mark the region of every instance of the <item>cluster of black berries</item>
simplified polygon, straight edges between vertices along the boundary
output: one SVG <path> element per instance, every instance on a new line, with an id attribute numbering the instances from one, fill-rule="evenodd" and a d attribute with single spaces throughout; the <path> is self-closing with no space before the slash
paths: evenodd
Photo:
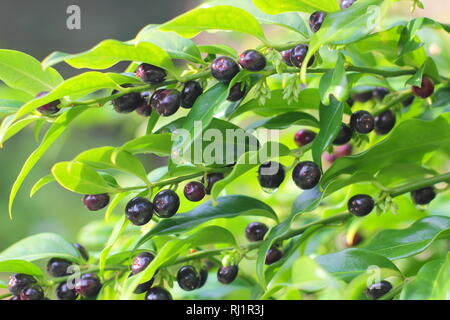
<path id="1" fill-rule="evenodd" d="M 268 228 L 265 224 L 258 222 L 252 222 L 246 227 L 245 231 L 245 235 L 249 242 L 254 242 L 263 241 L 264 237 L 268 230 Z M 283 256 L 283 252 L 276 246 L 272 246 L 268 251 L 266 255 L 265 264 L 270 265 L 280 260 Z"/>
<path id="2" fill-rule="evenodd" d="M 177 282 L 180 288 L 186 291 L 191 291 L 203 287 L 207 280 L 208 276 L 208 271 L 206 268 L 202 268 L 199 272 L 191 265 L 187 265 L 182 267 L 178 270 L 177 277 Z"/>
<path id="3" fill-rule="evenodd" d="M 308 46 L 303 44 L 300 44 L 291 49 L 285 50 L 281 52 L 282 61 L 287 65 L 290 66 L 294 66 L 300 69 L 306 56 L 309 48 Z M 315 60 L 315 56 L 312 56 L 308 63 L 308 67 L 312 66 Z"/>
<path id="4" fill-rule="evenodd" d="M 41 286 L 37 284 L 37 280 L 32 276 L 25 274 L 18 273 L 20 274 L 15 274 L 11 276 L 8 286 L 9 290 L 13 296 L 10 300 L 44 300 L 45 296 L 44 291 Z"/>

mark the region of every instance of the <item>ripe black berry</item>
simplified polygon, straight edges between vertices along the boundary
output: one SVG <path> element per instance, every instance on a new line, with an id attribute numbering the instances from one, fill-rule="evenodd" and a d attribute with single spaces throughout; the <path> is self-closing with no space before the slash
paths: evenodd
<path id="1" fill-rule="evenodd" d="M 274 161 L 271 161 L 264 163 L 259 167 L 258 172 L 258 180 L 261 187 L 269 189 L 275 189 L 279 187 L 283 181 L 285 177 L 285 170 L 283 166 L 279 163 Z"/>
<path id="2" fill-rule="evenodd" d="M 288 49 L 290 50 L 285 50 L 281 52 L 282 61 L 287 65 L 289 66 L 293 66 L 293 65 L 291 61 L 291 55 L 292 49 Z"/>
<path id="3" fill-rule="evenodd" d="M 374 300 L 378 299 L 383 296 L 387 293 L 392 289 L 392 285 L 387 281 L 383 280 L 381 282 L 373 284 L 367 288 L 366 293 L 368 297 L 369 298 Z"/>
<path id="4" fill-rule="evenodd" d="M 385 96 L 389 94 L 391 92 L 387 89 L 382 87 L 378 87 L 373 90 L 373 97 L 378 100 L 381 101 L 383 100 Z"/>
<path id="5" fill-rule="evenodd" d="M 144 99 L 139 92 L 132 92 L 123 95 L 117 98 L 112 100 L 112 104 L 115 111 L 119 113 L 129 113 L 133 111 L 138 107 L 142 105 L 145 101 Z M 112 93 L 113 95 L 119 93 L 119 91 L 115 90 Z M 132 86 L 127 84 L 122 86 L 126 88 Z"/>
<path id="6" fill-rule="evenodd" d="M 307 45 L 299 44 L 291 50 L 291 63 L 295 66 L 299 68 L 301 67 L 304 60 L 306 56 L 308 51 L 308 47 Z"/>
<path id="7" fill-rule="evenodd" d="M 180 268 L 177 274 L 177 280 L 178 284 L 182 289 L 187 291 L 191 291 L 198 288 L 201 279 L 200 278 L 194 267 L 187 265 L 189 266 L 184 266 Z"/>
<path id="8" fill-rule="evenodd" d="M 97 275 L 92 273 L 87 273 L 89 274 L 85 274 L 81 275 L 80 279 L 75 283 L 75 287 L 76 293 L 86 298 L 95 298 L 99 292 L 102 286 L 101 282 Z"/>
<path id="9" fill-rule="evenodd" d="M 89 256 L 88 252 L 85 248 L 85 247 L 78 243 L 74 243 L 74 245 L 77 249 L 84 260 L 87 261 L 89 260 Z"/>
<path id="10" fill-rule="evenodd" d="M 276 247 L 274 247 L 274 246 L 270 248 L 266 255 L 265 262 L 266 265 L 270 265 L 280 260 L 283 256 L 283 252 Z"/>
<path id="11" fill-rule="evenodd" d="M 144 92 L 142 92 L 141 95 L 143 99 L 141 105 L 138 106 L 135 111 L 136 111 L 137 114 L 144 117 L 148 117 L 150 116 L 152 112 L 152 108 L 149 102 L 150 98 L 150 92 L 146 91 Z"/>
<path id="12" fill-rule="evenodd" d="M 395 113 L 390 110 L 386 110 L 376 117 L 375 118 L 375 132 L 379 135 L 384 135 L 388 133 L 392 130 L 395 125 L 396 121 L 396 118 Z"/>
<path id="13" fill-rule="evenodd" d="M 428 204 L 436 197 L 436 193 L 433 187 L 427 187 L 417 190 L 415 190 L 411 192 L 411 196 L 413 201 L 416 205 L 424 205 Z"/>
<path id="14" fill-rule="evenodd" d="M 8 300 L 21 300 L 20 297 L 21 296 L 13 296 Z"/>
<path id="15" fill-rule="evenodd" d="M 333 142 L 334 145 L 342 145 L 348 143 L 351 139 L 353 135 L 353 130 L 348 126 L 344 124 L 342 124 L 338 133 L 338 134 Z"/>
<path id="16" fill-rule="evenodd" d="M 61 101 L 57 100 L 48 103 L 37 108 L 37 111 L 44 115 L 49 115 L 57 113 L 60 110 L 58 106 L 59 106 L 60 102 Z M 38 94 L 37 93 L 36 98 L 37 98 L 45 96 L 49 92 L 42 92 Z"/>
<path id="17" fill-rule="evenodd" d="M 153 213 L 153 208 L 152 203 L 148 200 L 142 197 L 137 197 L 132 199 L 127 203 L 125 213 L 126 211 L 126 217 L 135 225 L 140 226 L 145 224 L 149 222 L 152 217 Z"/>
<path id="18" fill-rule="evenodd" d="M 429 78 L 425 76 L 422 79 L 421 86 L 419 87 L 417 86 L 413 86 L 412 89 L 413 94 L 417 97 L 425 99 L 426 98 L 432 95 L 434 91 L 434 85 L 433 81 Z"/>
<path id="19" fill-rule="evenodd" d="M 44 293 L 43 288 L 36 284 L 34 284 L 22 290 L 20 294 L 20 300 L 44 300 Z"/>
<path id="20" fill-rule="evenodd" d="M 184 108 L 192 108 L 196 100 L 203 92 L 203 90 L 199 82 L 195 81 L 190 81 L 186 82 L 183 89 L 181 93 L 181 106 Z"/>
<path id="21" fill-rule="evenodd" d="M 153 209 L 158 217 L 163 218 L 168 218 L 172 217 L 176 213 L 179 208 L 180 204 L 180 200 L 177 194 L 172 190 L 162 190 L 157 194 L 153 200 Z"/>
<path id="22" fill-rule="evenodd" d="M 209 173 L 211 174 L 207 174 L 206 180 L 206 184 L 203 177 L 202 179 L 202 183 L 204 184 L 206 194 L 210 195 L 213 187 L 215 183 L 223 179 L 224 177 L 225 176 L 221 173 Z"/>
<path id="23" fill-rule="evenodd" d="M 86 208 L 91 211 L 97 211 L 102 209 L 107 206 L 110 200 L 110 199 L 109 195 L 105 193 L 106 194 L 89 195 L 85 195 L 82 199 L 82 201 Z"/>
<path id="24" fill-rule="evenodd" d="M 311 14 L 311 15 L 309 19 L 309 24 L 311 31 L 315 33 L 316 32 L 319 30 L 326 16 L 326 13 L 324 12 L 318 11 Z"/>
<path id="25" fill-rule="evenodd" d="M 365 91 L 353 94 L 352 97 L 353 100 L 356 101 L 364 103 L 372 99 L 373 97 L 373 90 L 368 90 L 370 91 Z"/>
<path id="26" fill-rule="evenodd" d="M 316 133 L 310 130 L 308 130 L 304 129 L 306 130 L 301 130 L 297 131 L 294 138 L 295 142 L 299 147 L 304 146 L 312 142 L 316 136 Z"/>
<path id="27" fill-rule="evenodd" d="M 148 252 L 145 252 L 138 254 L 134 259 L 132 263 L 131 270 L 133 274 L 137 274 L 141 272 L 153 261 L 154 257 L 153 253 Z"/>
<path id="28" fill-rule="evenodd" d="M 208 270 L 206 268 L 202 268 L 199 273 L 200 280 L 197 288 L 199 288 L 203 287 L 206 282 L 208 278 Z"/>
<path id="29" fill-rule="evenodd" d="M 151 98 L 150 103 L 153 108 L 162 116 L 169 116 L 174 114 L 179 109 L 181 102 L 181 94 L 177 90 L 173 89 L 160 89 L 155 91 Z"/>
<path id="30" fill-rule="evenodd" d="M 264 237 L 268 230 L 268 228 L 265 224 L 258 222 L 252 222 L 246 227 L 245 231 L 245 235 L 248 240 L 252 242 L 261 241 L 262 241 Z"/>
<path id="31" fill-rule="evenodd" d="M 64 259 L 58 258 L 53 258 L 48 261 L 47 266 L 47 270 L 49 274 L 53 277 L 61 277 L 66 276 L 71 274 L 71 273 L 67 271 L 72 264 L 73 263 L 69 261 Z"/>
<path id="32" fill-rule="evenodd" d="M 362 133 L 360 134 L 365 134 L 369 133 L 374 129 L 375 121 L 373 117 L 369 112 L 362 110 L 355 112 L 351 115 L 350 123 L 350 127 L 357 132 Z"/>
<path id="33" fill-rule="evenodd" d="M 406 99 L 402 101 L 403 106 L 406 107 L 410 106 L 414 101 L 414 96 L 411 96 Z"/>
<path id="34" fill-rule="evenodd" d="M 195 202 L 201 201 L 205 196 L 205 188 L 203 184 L 199 182 L 193 181 L 185 185 L 184 192 L 185 197 L 189 200 Z"/>
<path id="35" fill-rule="evenodd" d="M 78 295 L 74 288 L 70 289 L 67 284 L 66 282 L 61 282 L 56 289 L 56 295 L 59 300 L 76 300 L 78 296 Z"/>
<path id="36" fill-rule="evenodd" d="M 153 84 L 158 84 L 164 81 L 165 78 L 167 74 L 166 74 L 165 70 L 156 66 L 144 63 L 143 63 L 137 68 L 136 72 L 136 76 L 142 80 L 142 81 Z"/>
<path id="37" fill-rule="evenodd" d="M 145 300 L 172 300 L 172 296 L 171 296 L 170 292 L 169 292 L 163 288 L 159 287 L 155 287 L 149 289 L 146 295 Z"/>
<path id="38" fill-rule="evenodd" d="M 19 296 L 21 292 L 24 288 L 28 287 L 37 282 L 35 278 L 29 275 L 19 273 L 11 276 L 9 281 L 8 288 L 11 293 L 16 296 Z"/>
<path id="39" fill-rule="evenodd" d="M 354 196 L 349 199 L 348 204 L 348 211 L 356 216 L 365 216 L 369 214 L 373 209 L 375 204 L 374 200 L 368 195 L 363 194 L 359 194 Z"/>
<path id="40" fill-rule="evenodd" d="M 292 172 L 292 176 L 293 180 L 298 187 L 304 190 L 311 189 L 315 187 L 319 183 L 321 175 L 320 169 L 314 162 L 310 161 L 305 161 L 297 164 Z"/>
<path id="41" fill-rule="evenodd" d="M 228 284 L 234 281 L 238 274 L 238 270 L 239 272 L 238 266 L 234 265 L 229 265 L 231 266 L 223 267 L 225 266 L 220 267 L 217 274 L 217 278 L 220 283 L 224 284 Z"/>
<path id="42" fill-rule="evenodd" d="M 152 286 L 154 282 L 154 278 L 153 278 L 148 281 L 140 284 L 139 284 L 133 292 L 135 294 L 141 294 L 149 290 Z"/>
<path id="43" fill-rule="evenodd" d="M 211 72 L 214 78 L 220 81 L 231 81 L 236 75 L 240 69 L 238 64 L 232 59 L 228 57 L 222 56 L 217 58 L 212 62 L 211 67 Z"/>
<path id="44" fill-rule="evenodd" d="M 245 85 L 243 87 L 242 83 L 236 83 L 230 90 L 229 94 L 227 98 L 228 101 L 235 102 L 241 100 L 245 95 L 246 90 Z"/>
<path id="45" fill-rule="evenodd" d="M 255 50 L 247 50 L 240 54 L 240 58 L 239 62 L 242 67 L 247 70 L 256 72 L 259 71 L 263 70 L 266 66 L 267 61 L 266 60 L 265 56 L 259 52 Z"/>
<path id="46" fill-rule="evenodd" d="M 346 9 L 350 7 L 356 0 L 341 0 L 340 3 L 340 8 L 342 9 Z"/>

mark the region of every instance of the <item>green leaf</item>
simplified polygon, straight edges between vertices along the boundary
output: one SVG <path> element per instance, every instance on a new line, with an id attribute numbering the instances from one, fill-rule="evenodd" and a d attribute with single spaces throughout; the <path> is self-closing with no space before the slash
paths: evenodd
<path id="1" fill-rule="evenodd" d="M 50 91 L 61 83 L 63 79 L 56 70 L 52 69 L 53 68 L 44 71 L 38 61 L 32 57 L 22 52 L 12 50 L 0 49 L 0 80 L 4 82 L 9 87 L 22 90 L 34 96 L 39 93 L 45 91 Z"/>
<path id="2" fill-rule="evenodd" d="M 65 259 L 79 263 L 84 263 L 77 249 L 69 242 L 57 234 L 49 233 L 40 233 L 21 240 L 17 242 L 0 253 L 0 261 L 11 260 L 16 260 L 33 261 L 56 257 Z"/>
<path id="3" fill-rule="evenodd" d="M 9 114 L 16 112 L 23 104 L 23 102 L 9 99 L 0 99 L 0 114 L 6 115 Z"/>
<path id="4" fill-rule="evenodd" d="M 15 115 L 12 115 L 5 118 L 0 127 L 0 144 L 4 144 L 7 140 L 11 138 L 19 132 L 30 124 L 34 122 L 39 119 L 40 118 L 38 118 L 34 116 L 27 117 L 18 121 L 14 123 L 13 122 Z"/>
<path id="5" fill-rule="evenodd" d="M 103 250 L 101 251 L 99 261 L 99 269 L 101 274 L 103 274 L 105 266 L 106 266 L 107 259 L 110 252 L 113 247 L 118 240 L 120 236 L 129 224 L 129 221 L 124 215 L 121 220 L 117 222 Z"/>
<path id="6" fill-rule="evenodd" d="M 311 13 L 318 10 L 321 11 L 330 12 L 339 10 L 338 1 L 334 0 L 253 0 L 253 2 L 259 9 L 270 14 L 275 14 L 285 12 L 293 11 L 306 12 Z"/>
<path id="7" fill-rule="evenodd" d="M 42 277 L 44 276 L 42 271 L 35 265 L 34 264 L 27 261 L 19 260 L 3 260 L 5 261 L 0 261 L 0 273 L 4 272 L 13 273 L 21 273 L 37 277 Z"/>
<path id="8" fill-rule="evenodd" d="M 37 181 L 33 186 L 30 192 L 30 197 L 33 197 L 35 193 L 41 189 L 41 188 L 50 183 L 55 181 L 55 180 L 52 174 L 48 174 Z"/>
<path id="9" fill-rule="evenodd" d="M 437 68 L 436 64 L 432 58 L 430 57 L 429 56 L 425 62 L 411 78 L 406 81 L 405 85 L 417 86 L 421 87 L 422 83 L 422 79 L 424 75 L 431 77 L 434 81 L 441 82 L 441 77 L 439 76 L 439 72 Z"/>
<path id="10" fill-rule="evenodd" d="M 404 258 L 423 252 L 426 249 L 435 241 L 441 239 L 450 239 L 450 218 L 442 216 L 431 216 L 417 221 L 408 228 L 401 230 L 386 230 L 382 231 L 377 235 L 366 245 L 363 248 L 384 256 L 392 260 Z"/>
<path id="11" fill-rule="evenodd" d="M 226 45 L 219 44 L 217 45 L 203 45 L 197 46 L 201 53 L 202 52 L 210 54 L 217 54 L 222 55 L 229 56 L 236 59 L 238 58 L 238 55 L 235 49 L 231 47 Z"/>
<path id="12" fill-rule="evenodd" d="M 334 96 L 338 101 L 343 102 L 347 101 L 349 94 L 349 86 L 344 65 L 345 63 L 345 58 L 342 53 L 340 53 L 335 67 L 331 70 L 326 72 L 321 79 L 319 87 L 320 93 L 322 97 L 322 103 L 326 105 L 330 105 L 330 96 Z"/>
<path id="13" fill-rule="evenodd" d="M 259 23 L 251 14 L 244 10 L 234 7 L 225 5 L 206 8 L 197 8 L 187 12 L 160 26 L 160 29 L 164 31 L 173 31 L 183 36 L 191 38 L 203 31 L 220 30 L 235 31 L 252 35 L 264 42 L 266 40 L 262 29 Z"/>
<path id="14" fill-rule="evenodd" d="M 132 154 L 145 153 L 154 153 L 160 156 L 166 156 L 171 154 L 171 143 L 172 145 L 171 135 L 167 133 L 163 133 L 159 134 L 152 134 L 139 137 L 124 144 L 120 149 L 128 152 Z"/>
<path id="15" fill-rule="evenodd" d="M 254 129 L 263 128 L 275 130 L 279 130 L 286 129 L 294 125 L 310 126 L 318 128 L 319 124 L 318 120 L 313 116 L 308 113 L 302 112 L 287 112 L 268 119 L 262 119 L 254 122 L 247 127 L 247 129 Z"/>

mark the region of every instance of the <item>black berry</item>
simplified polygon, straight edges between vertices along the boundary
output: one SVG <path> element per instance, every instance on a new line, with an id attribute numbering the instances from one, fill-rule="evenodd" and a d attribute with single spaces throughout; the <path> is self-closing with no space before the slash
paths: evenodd
<path id="1" fill-rule="evenodd" d="M 292 49 L 288 49 L 290 50 L 285 50 L 281 52 L 282 61 L 287 65 L 289 66 L 293 66 L 293 65 L 291 61 L 291 55 Z"/>
<path id="2" fill-rule="evenodd" d="M 199 182 L 193 181 L 185 185 L 184 192 L 185 197 L 189 200 L 195 202 L 201 201 L 205 196 L 205 188 L 203 184 Z"/>
<path id="3" fill-rule="evenodd" d="M 215 183 L 223 179 L 224 177 L 225 176 L 221 173 L 209 173 L 211 174 L 207 174 L 206 180 L 206 184 L 204 181 L 204 178 L 202 178 L 202 182 L 205 186 L 205 190 L 206 194 L 210 195 L 213 187 Z"/>
<path id="4" fill-rule="evenodd" d="M 265 56 L 259 52 L 255 50 L 247 50 L 240 54 L 240 58 L 239 62 L 242 67 L 247 70 L 256 72 L 259 71 L 263 70 L 266 66 L 267 62 Z"/>
<path id="5" fill-rule="evenodd" d="M 342 145 L 348 143 L 351 139 L 353 135 L 353 130 L 348 126 L 344 124 L 342 124 L 339 130 L 338 134 L 333 142 L 334 145 Z"/>
<path id="6" fill-rule="evenodd" d="M 45 115 L 49 115 L 57 113 L 60 110 L 58 106 L 59 106 L 60 102 L 61 101 L 57 100 L 48 103 L 37 108 L 37 111 L 42 114 Z M 38 94 L 37 93 L 36 98 L 38 98 L 42 97 L 48 94 L 48 92 L 42 92 Z"/>
<path id="7" fill-rule="evenodd" d="M 153 278 L 148 281 L 147 281 L 136 286 L 135 290 L 132 292 L 135 294 L 141 294 L 149 290 L 152 286 L 154 282 L 154 276 Z M 135 275 L 131 272 L 128 277 L 129 278 Z"/>
<path id="8" fill-rule="evenodd" d="M 340 3 L 340 8 L 342 9 L 346 9 L 350 7 L 356 0 L 341 0 Z"/>
<path id="9" fill-rule="evenodd" d="M 145 300 L 172 300 L 172 296 L 171 296 L 170 292 L 169 292 L 163 288 L 159 287 L 155 287 L 149 289 L 146 295 Z"/>
<path id="10" fill-rule="evenodd" d="M 307 45 L 299 44 L 291 50 L 291 63 L 295 66 L 299 68 L 301 67 L 304 60 L 306 56 L 308 51 L 308 47 Z"/>
<path id="11" fill-rule="evenodd" d="M 373 90 L 373 97 L 378 100 L 381 101 L 383 101 L 384 97 L 390 93 L 391 92 L 387 89 L 382 87 L 378 87 Z"/>
<path id="12" fill-rule="evenodd" d="M 258 222 L 252 222 L 246 227 L 245 231 L 245 235 L 248 240 L 252 242 L 261 241 L 265 238 L 264 237 L 268 230 L 268 228 L 265 224 Z"/>
<path id="13" fill-rule="evenodd" d="M 434 84 L 432 80 L 428 77 L 424 76 L 422 79 L 421 85 L 420 87 L 416 86 L 413 86 L 412 89 L 413 94 L 417 97 L 425 99 L 426 98 L 432 95 L 434 91 Z"/>
<path id="14" fill-rule="evenodd" d="M 126 217 L 135 225 L 140 226 L 145 224 L 149 222 L 152 217 L 153 213 L 153 208 L 152 203 L 148 200 L 142 197 L 137 197 L 132 199 L 127 203 L 125 213 L 126 211 Z"/>
<path id="15" fill-rule="evenodd" d="M 234 281 L 238 274 L 238 270 L 239 272 L 238 266 L 234 265 L 230 265 L 232 266 L 223 267 L 225 266 L 220 267 L 217 274 L 217 278 L 220 283 L 224 284 L 228 284 Z"/>
<path id="16" fill-rule="evenodd" d="M 200 280 L 197 288 L 200 288 L 204 286 L 208 278 L 208 270 L 206 268 L 202 268 L 199 273 Z"/>
<path id="17" fill-rule="evenodd" d="M 362 110 L 355 112 L 351 115 L 350 123 L 350 127 L 357 132 L 363 134 L 367 134 L 371 132 L 374 128 L 375 122 L 374 118 L 369 112 Z"/>
<path id="18" fill-rule="evenodd" d="M 77 249 L 84 260 L 87 261 L 89 260 L 89 256 L 88 252 L 85 247 L 78 243 L 74 243 L 74 245 Z"/>
<path id="19" fill-rule="evenodd" d="M 347 205 L 348 205 L 348 209 L 350 213 L 354 214 L 356 216 L 365 216 L 369 214 L 373 209 L 375 204 L 374 200 L 368 195 L 363 194 L 359 194 L 354 196 L 350 198 Z"/>
<path id="20" fill-rule="evenodd" d="M 283 256 L 283 252 L 277 248 L 278 247 L 272 246 L 268 251 L 266 255 L 265 262 L 266 265 L 270 265 L 280 260 Z"/>
<path id="21" fill-rule="evenodd" d="M 199 82 L 195 81 L 190 81 L 186 82 L 183 89 L 181 93 L 181 106 L 184 108 L 192 108 L 196 100 L 203 92 L 203 90 Z"/>
<path id="22" fill-rule="evenodd" d="M 217 58 L 212 62 L 211 67 L 211 72 L 214 78 L 220 81 L 230 81 L 236 76 L 240 69 L 238 64 L 232 59 L 227 57 L 222 56 Z"/>
<path id="23" fill-rule="evenodd" d="M 310 161 L 305 161 L 297 164 L 292 172 L 292 176 L 293 180 L 298 187 L 304 190 L 312 189 L 318 184 L 320 180 L 321 174 L 319 167 L 314 162 Z"/>
<path id="24" fill-rule="evenodd" d="M 299 147 L 304 146 L 312 142 L 316 136 L 316 133 L 310 130 L 308 130 L 304 129 L 306 130 L 301 130 L 297 131 L 294 138 L 295 142 Z"/>
<path id="25" fill-rule="evenodd" d="M 112 100 L 112 104 L 115 111 L 119 113 L 129 113 L 133 111 L 138 107 L 145 103 L 144 99 L 139 92 L 132 92 L 123 95 L 117 98 Z M 115 90 L 112 93 L 113 95 L 119 93 L 119 91 Z M 126 88 L 132 86 L 127 84 L 122 86 Z"/>
<path id="26" fill-rule="evenodd" d="M 235 102 L 240 100 L 245 96 L 246 88 L 245 90 L 245 85 L 242 85 L 242 83 L 236 83 L 230 90 L 229 94 L 227 98 L 228 101 Z"/>
<path id="27" fill-rule="evenodd" d="M 19 273 L 11 276 L 9 281 L 8 288 L 11 293 L 16 296 L 19 296 L 23 289 L 32 285 L 36 283 L 37 282 L 35 278 L 29 275 Z"/>
<path id="28" fill-rule="evenodd" d="M 61 282 L 56 289 L 56 295 L 59 300 L 76 300 L 78 296 L 78 295 L 74 288 L 70 289 L 67 284 L 66 282 Z"/>
<path id="29" fill-rule="evenodd" d="M 131 270 L 133 274 L 137 274 L 141 272 L 153 261 L 154 257 L 153 253 L 148 252 L 145 252 L 138 254 L 134 259 L 132 263 Z"/>
<path id="30" fill-rule="evenodd" d="M 141 105 L 138 106 L 135 111 L 136 111 L 137 114 L 144 117 L 148 117 L 150 116 L 152 112 L 152 108 L 149 102 L 151 96 L 150 92 L 146 91 L 144 92 L 142 92 L 141 95 L 143 99 Z"/>
<path id="31" fill-rule="evenodd" d="M 200 283 L 200 278 L 197 272 L 194 267 L 190 266 L 184 266 L 179 269 L 179 270 L 177 274 L 177 280 L 178 284 L 183 290 L 187 291 L 191 291 L 197 289 Z"/>
<path id="32" fill-rule="evenodd" d="M 356 101 L 364 103 L 372 99 L 374 94 L 373 90 L 369 90 L 371 91 L 365 91 L 353 94 L 352 97 L 353 100 Z"/>
<path id="33" fill-rule="evenodd" d="M 176 213 L 179 208 L 180 204 L 180 200 L 177 194 L 172 190 L 162 190 L 157 194 L 153 200 L 153 209 L 158 217 L 163 218 L 169 218 L 176 214 Z"/>
<path id="34" fill-rule="evenodd" d="M 315 33 L 316 32 L 319 30 L 326 16 L 326 13 L 324 12 L 318 11 L 311 14 L 311 15 L 309 19 L 309 24 L 311 31 Z"/>
<path id="35" fill-rule="evenodd" d="M 160 89 L 155 91 L 151 98 L 150 103 L 153 108 L 162 116 L 169 116 L 174 114 L 179 109 L 181 102 L 181 94 L 177 90 L 173 89 Z"/>
<path id="36" fill-rule="evenodd" d="M 396 118 L 395 113 L 390 110 L 386 110 L 379 115 L 375 117 L 375 132 L 380 135 L 384 135 L 388 133 L 392 130 L 395 125 L 396 121 Z"/>
<path id="37" fill-rule="evenodd" d="M 143 63 L 137 68 L 136 72 L 136 76 L 142 80 L 142 81 L 153 84 L 158 84 L 164 81 L 165 78 L 167 74 L 166 74 L 165 70 L 156 66 L 144 63 Z"/>
<path id="38" fill-rule="evenodd" d="M 21 296 L 13 296 L 8 300 L 21 300 L 20 297 Z"/>
<path id="39" fill-rule="evenodd" d="M 75 287 L 76 293 L 86 298 L 95 298 L 98 294 L 102 286 L 101 282 L 97 275 L 92 273 L 87 273 L 89 274 L 85 274 L 81 275 L 80 279 L 75 283 Z"/>
<path id="40" fill-rule="evenodd" d="M 22 290 L 20 294 L 20 300 L 44 300 L 44 293 L 43 288 L 36 284 L 34 284 Z"/>
<path id="41" fill-rule="evenodd" d="M 368 297 L 369 298 L 374 300 L 378 299 L 388 293 L 392 288 L 392 286 L 388 281 L 382 280 L 381 282 L 373 284 L 367 288 L 366 293 Z"/>
<path id="42" fill-rule="evenodd" d="M 261 187 L 269 189 L 275 189 L 279 187 L 283 181 L 285 177 L 285 170 L 283 166 L 279 163 L 274 161 L 271 161 L 264 163 L 259 167 L 258 172 L 258 180 Z"/>
<path id="43" fill-rule="evenodd" d="M 58 258 L 53 258 L 48 261 L 47 266 L 47 270 L 49 274 L 53 277 L 61 277 L 66 276 L 71 274 L 68 270 L 71 265 L 72 267 L 72 262 L 69 261 L 64 259 Z"/>
<path id="44" fill-rule="evenodd" d="M 406 99 L 402 101 L 403 106 L 406 107 L 410 106 L 414 101 L 414 96 L 411 96 Z"/>
<path id="45" fill-rule="evenodd" d="M 102 209 L 107 206 L 110 200 L 110 199 L 109 195 L 105 193 L 106 194 L 89 195 L 85 195 L 82 199 L 82 201 L 86 208 L 91 211 L 97 211 Z"/>
<path id="46" fill-rule="evenodd" d="M 424 187 L 426 188 L 419 189 L 411 192 L 411 196 L 414 203 L 418 205 L 424 205 L 428 204 L 436 197 L 436 193 L 433 187 Z"/>

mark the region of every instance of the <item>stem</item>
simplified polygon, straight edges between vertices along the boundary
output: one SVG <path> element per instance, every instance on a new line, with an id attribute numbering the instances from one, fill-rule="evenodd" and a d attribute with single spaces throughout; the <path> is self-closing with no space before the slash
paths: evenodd
<path id="1" fill-rule="evenodd" d="M 420 181 L 415 182 L 406 184 L 402 186 L 392 189 L 391 189 L 389 193 L 391 197 L 396 197 L 403 194 L 416 190 L 427 187 L 431 186 L 438 183 L 445 182 L 449 183 L 450 181 L 450 172 L 447 173 L 439 175 L 429 178 L 424 179 Z"/>
<path id="2" fill-rule="evenodd" d="M 409 89 L 408 91 L 401 92 L 397 97 L 389 102 L 374 113 L 374 116 L 376 116 L 389 109 L 402 102 L 412 95 L 412 93 Z"/>
<path id="3" fill-rule="evenodd" d="M 407 75 L 413 75 L 418 71 L 414 69 L 409 69 L 389 70 L 385 70 L 373 68 L 365 67 L 351 66 L 347 66 L 346 69 L 348 71 L 353 71 L 363 73 L 370 73 L 380 75 L 384 77 L 395 77 Z"/>
<path id="4" fill-rule="evenodd" d="M 147 135 L 152 134 L 153 130 L 156 125 L 157 122 L 159 118 L 159 114 L 158 113 L 153 111 L 150 116 L 149 120 L 148 121 L 146 132 Z"/>

